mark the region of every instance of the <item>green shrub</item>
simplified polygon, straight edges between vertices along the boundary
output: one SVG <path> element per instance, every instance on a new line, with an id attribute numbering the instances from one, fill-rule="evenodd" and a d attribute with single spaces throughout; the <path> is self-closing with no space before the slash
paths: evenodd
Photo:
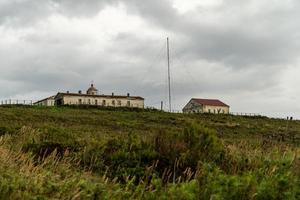
<path id="1" fill-rule="evenodd" d="M 225 157 L 225 150 L 224 146 L 220 140 L 216 135 L 216 133 L 214 130 L 201 126 L 193 125 L 184 129 L 183 136 L 182 134 L 181 138 L 185 143 L 187 147 L 186 152 L 182 152 L 181 157 L 182 161 L 186 163 L 191 167 L 196 168 L 198 161 L 209 162 L 215 162 L 220 164 L 224 161 Z"/>
<path id="2" fill-rule="evenodd" d="M 144 110 L 83 108 L 61 107 L 50 108 L 38 107 L 12 107 L 6 108 L 0 107 L 0 156 L 0 199 L 184 199 L 300 199 L 299 173 L 300 169 L 299 146 L 286 136 L 284 141 L 264 137 L 268 132 L 276 135 L 286 127 L 286 121 L 263 118 L 248 118 L 223 115 L 187 115 L 158 112 L 144 112 Z M 291 120 L 289 127 L 298 136 L 300 128 L 300 122 Z M 234 124 L 239 126 L 227 126 Z"/>
<path id="3" fill-rule="evenodd" d="M 199 167 L 196 176 L 199 183 L 200 193 L 201 199 L 222 199 L 226 200 L 243 199 L 257 199 L 261 200 L 268 199 L 268 200 L 275 199 L 297 199 L 299 196 L 299 185 L 298 187 L 299 178 L 292 176 L 289 171 L 291 166 L 287 166 L 281 167 L 275 163 L 270 166 L 263 166 L 251 172 L 245 172 L 239 175 L 233 175 L 227 174 L 214 164 L 210 163 L 199 163 Z M 273 174 L 269 174 L 269 167 L 274 170 Z"/>

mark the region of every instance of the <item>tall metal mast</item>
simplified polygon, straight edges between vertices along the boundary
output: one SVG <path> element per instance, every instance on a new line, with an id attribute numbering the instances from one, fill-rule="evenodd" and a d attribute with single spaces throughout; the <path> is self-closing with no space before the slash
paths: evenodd
<path id="1" fill-rule="evenodd" d="M 169 109 L 170 113 L 172 111 L 171 100 L 171 85 L 170 70 L 170 56 L 169 43 L 169 39 L 167 36 L 167 53 L 168 69 L 168 83 L 169 99 Z"/>

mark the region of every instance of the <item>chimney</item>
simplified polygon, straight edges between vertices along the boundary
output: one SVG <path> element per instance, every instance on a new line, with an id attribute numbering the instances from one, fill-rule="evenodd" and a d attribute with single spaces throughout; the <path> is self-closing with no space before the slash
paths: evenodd
<path id="1" fill-rule="evenodd" d="M 127 97 L 130 97 L 130 93 L 127 93 Z"/>
<path id="2" fill-rule="evenodd" d="M 80 94 L 82 94 L 82 91 L 80 90 L 77 92 Z"/>

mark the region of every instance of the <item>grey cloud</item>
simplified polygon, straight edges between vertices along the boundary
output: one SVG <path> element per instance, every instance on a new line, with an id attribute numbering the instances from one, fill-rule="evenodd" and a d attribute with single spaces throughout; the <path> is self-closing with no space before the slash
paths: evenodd
<path id="1" fill-rule="evenodd" d="M 22 26 L 27 25 L 31 25 L 33 21 L 35 21 L 39 19 L 42 19 L 50 13 L 54 8 L 52 4 L 51 5 L 49 0 L 42 1 L 28 0 L 19 1 L 15 0 L 3 0 L 0 4 L 0 24 Z"/>
<path id="2" fill-rule="evenodd" d="M 95 15 L 103 9 L 107 5 L 111 5 L 118 1 L 112 0 L 50 0 L 24 0 L 20 1 L 16 0 L 1 0 L 4 2 L 0 3 L 0 25 L 3 24 L 10 26 L 18 27 L 31 26 L 38 21 L 42 21 L 53 14 L 60 14 L 69 17 L 91 17 Z"/>
<path id="3" fill-rule="evenodd" d="M 255 98 L 254 105 L 261 103 L 258 107 L 263 108 L 264 98 L 269 99 L 275 105 L 282 93 L 282 85 L 281 78 L 286 66 L 297 65 L 298 53 L 300 49 L 299 38 L 299 27 L 297 20 L 300 16 L 298 12 L 300 4 L 295 0 L 288 3 L 276 1 L 249 1 L 229 0 L 224 3 L 212 8 L 198 7 L 193 11 L 181 14 L 173 7 L 171 0 L 158 0 L 148 1 L 134 0 L 90 1 L 54 0 L 36 1 L 32 0 L 14 1 L 1 1 L 0 6 L 0 31 L 10 29 L 17 32 L 24 27 L 30 31 L 14 37 L 19 39 L 18 43 L 2 43 L 0 38 L 0 67 L 1 71 L 0 80 L 1 97 L 34 92 L 70 91 L 85 90 L 91 80 L 94 80 L 99 90 L 104 93 L 113 92 L 123 94 L 128 93 L 145 96 L 149 105 L 154 105 L 167 100 L 165 44 L 164 38 L 168 33 L 171 37 L 172 68 L 174 103 L 178 110 L 191 97 L 208 97 L 223 98 L 233 104 L 233 108 L 244 108 L 238 98 L 249 98 L 246 108 L 251 102 L 251 98 Z M 51 16 L 62 15 L 67 18 L 92 18 L 108 5 L 115 6 L 120 4 L 124 5 L 128 14 L 138 16 L 148 27 L 150 31 L 157 31 L 167 34 L 161 36 L 161 40 L 156 36 L 144 36 L 140 30 L 119 32 L 111 38 L 108 46 L 103 47 L 87 35 L 60 32 L 56 35 L 55 30 L 47 30 L 47 18 Z M 42 21 L 45 25 L 43 31 L 35 24 Z M 9 84 L 13 89 L 7 90 Z M 267 90 L 269 95 L 263 96 Z"/>
<path id="4" fill-rule="evenodd" d="M 50 0 L 55 3 L 58 12 L 64 15 L 72 17 L 90 17 L 95 15 L 107 5 L 114 5 L 118 2 L 115 0 Z"/>
<path id="5" fill-rule="evenodd" d="M 128 6 L 129 11 L 145 18 L 150 22 L 157 25 L 161 26 L 167 29 L 169 29 L 173 28 L 177 26 L 180 19 L 180 17 L 177 12 L 172 6 L 172 1 L 170 0 L 162 0 L 164 1 L 158 0 L 147 1 L 133 0 L 129 0 L 127 1 L 120 1 L 122 2 L 126 5 Z"/>
<path id="6" fill-rule="evenodd" d="M 150 22 L 158 26 L 175 33 L 175 37 L 184 35 L 188 39 L 180 45 L 184 50 L 182 57 L 190 54 L 199 59 L 203 59 L 215 62 L 221 62 L 229 66 L 237 68 L 241 68 L 259 64 L 272 65 L 280 65 L 289 63 L 297 59 L 300 48 L 300 44 L 298 41 L 300 27 L 295 19 L 300 17 L 299 11 L 300 5 L 299 1 L 290 1 L 287 3 L 278 3 L 260 4 L 256 1 L 249 1 L 245 2 L 233 0 L 227 1 L 221 5 L 214 9 L 203 12 L 202 8 L 198 8 L 197 12 L 180 15 L 172 5 L 172 1 L 158 1 L 144 2 L 131 0 L 127 2 L 130 9 L 133 9 Z M 216 20 L 220 21 L 217 23 L 208 23 L 205 19 L 207 15 L 211 17 L 216 14 Z"/>

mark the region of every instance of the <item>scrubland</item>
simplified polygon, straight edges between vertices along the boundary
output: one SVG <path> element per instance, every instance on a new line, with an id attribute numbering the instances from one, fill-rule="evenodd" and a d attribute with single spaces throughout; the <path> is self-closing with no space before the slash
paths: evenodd
<path id="1" fill-rule="evenodd" d="M 279 119 L 272 119 L 265 117 L 246 117 L 226 115 L 194 114 L 190 115 L 166 113 L 152 110 L 76 107 L 59 107 L 55 108 L 11 106 L 12 107 L 0 107 L 0 199 L 226 199 L 230 200 L 251 199 L 300 199 L 300 121 L 290 121 Z"/>

